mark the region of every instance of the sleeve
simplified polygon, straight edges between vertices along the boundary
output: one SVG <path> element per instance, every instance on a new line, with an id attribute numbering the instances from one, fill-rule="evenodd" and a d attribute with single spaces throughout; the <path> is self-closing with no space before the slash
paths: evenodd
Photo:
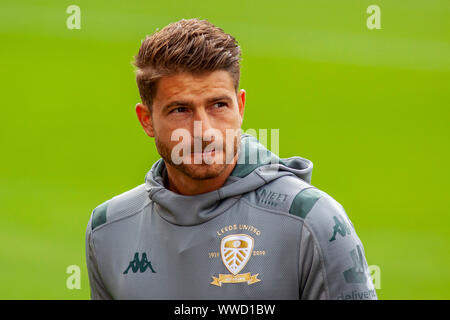
<path id="1" fill-rule="evenodd" d="M 377 295 L 369 271 L 368 265 L 365 256 L 364 248 L 350 220 L 341 205 L 328 195 L 324 195 L 317 199 L 304 219 L 301 236 L 299 270 L 300 299 L 311 300 L 326 300 L 377 300 Z"/>
<path id="2" fill-rule="evenodd" d="M 111 300 L 113 299 L 106 289 L 101 277 L 99 270 L 95 253 L 95 248 L 93 239 L 92 222 L 92 216 L 88 224 L 86 232 L 86 262 L 87 266 L 91 297 L 92 300 Z"/>

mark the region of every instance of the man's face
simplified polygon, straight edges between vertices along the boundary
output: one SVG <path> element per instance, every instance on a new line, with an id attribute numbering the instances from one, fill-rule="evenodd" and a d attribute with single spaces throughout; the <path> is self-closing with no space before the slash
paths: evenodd
<path id="1" fill-rule="evenodd" d="M 236 92 L 231 75 L 226 71 L 215 71 L 199 75 L 187 73 L 183 73 L 161 78 L 158 83 L 156 95 L 153 101 L 152 112 L 149 116 L 149 125 L 146 129 L 140 116 L 140 119 L 148 135 L 154 137 L 157 149 L 167 165 L 172 167 L 193 179 L 211 179 L 220 175 L 228 165 L 232 164 L 239 147 L 240 129 L 242 122 L 245 100 L 245 91 Z"/>

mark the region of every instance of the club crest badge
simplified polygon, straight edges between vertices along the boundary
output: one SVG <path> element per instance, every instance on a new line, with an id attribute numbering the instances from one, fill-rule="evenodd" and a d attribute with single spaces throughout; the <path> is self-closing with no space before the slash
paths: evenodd
<path id="1" fill-rule="evenodd" d="M 249 236 L 241 234 L 242 235 L 230 235 L 223 238 L 221 242 L 221 254 L 222 260 L 227 269 L 234 275 L 240 272 L 245 266 L 249 260 L 253 249 L 254 243 L 254 239 Z"/>
<path id="2" fill-rule="evenodd" d="M 251 236 L 244 234 L 233 234 L 224 237 L 221 241 L 220 252 L 223 263 L 231 274 L 219 274 L 219 277 L 213 277 L 211 284 L 221 287 L 223 283 L 238 283 L 247 282 L 248 285 L 261 281 L 261 280 L 257 278 L 259 274 L 252 275 L 249 273 L 239 274 L 244 268 L 250 259 L 252 255 L 254 244 L 254 240 Z"/>

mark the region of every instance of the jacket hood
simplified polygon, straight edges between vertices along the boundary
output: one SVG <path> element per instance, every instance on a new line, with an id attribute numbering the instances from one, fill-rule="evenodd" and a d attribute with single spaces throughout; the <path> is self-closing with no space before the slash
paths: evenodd
<path id="1" fill-rule="evenodd" d="M 160 159 L 155 163 L 147 174 L 145 180 L 145 187 L 160 216 L 169 222 L 178 225 L 196 225 L 207 221 L 222 213 L 236 203 L 242 194 L 253 191 L 274 180 L 286 175 L 294 175 L 310 184 L 313 165 L 311 161 L 300 157 L 294 157 L 282 159 L 260 144 L 257 139 L 250 135 L 244 133 L 241 137 L 238 160 L 234 169 L 222 187 L 216 190 L 202 194 L 186 196 L 167 190 L 164 185 L 164 178 L 167 173 L 164 161 Z"/>

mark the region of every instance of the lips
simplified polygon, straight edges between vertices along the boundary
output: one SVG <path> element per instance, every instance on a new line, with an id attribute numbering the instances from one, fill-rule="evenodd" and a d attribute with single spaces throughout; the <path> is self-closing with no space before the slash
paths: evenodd
<path id="1" fill-rule="evenodd" d="M 211 149 L 212 146 L 213 145 L 208 145 L 203 148 L 203 151 L 197 152 L 194 151 L 194 148 L 191 148 L 191 150 L 190 154 L 193 155 L 209 155 L 213 154 L 217 152 L 220 152 L 221 150 L 214 148 L 212 148 L 212 150 L 206 151 L 204 150 L 208 148 Z"/>
<path id="2" fill-rule="evenodd" d="M 217 151 L 215 149 L 210 151 L 204 152 L 206 151 L 200 152 L 191 152 L 192 155 L 198 155 L 202 154 L 204 155 L 213 154 Z"/>

